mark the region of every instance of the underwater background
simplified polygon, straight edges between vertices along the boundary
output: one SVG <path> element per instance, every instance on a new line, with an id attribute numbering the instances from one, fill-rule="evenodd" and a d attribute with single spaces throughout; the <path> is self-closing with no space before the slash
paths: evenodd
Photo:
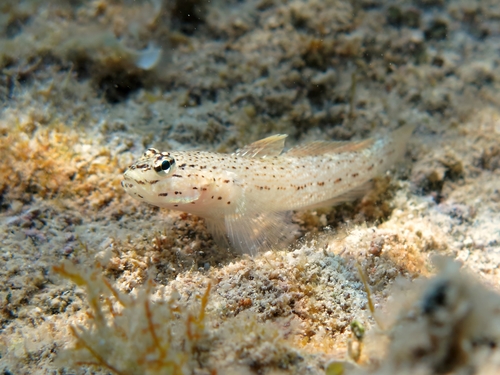
<path id="1" fill-rule="evenodd" d="M 0 371 L 4 374 L 368 374 L 497 373 L 500 368 L 500 270 L 500 2 L 496 0 L 294 0 L 8 1 L 0 1 Z M 126 194 L 121 185 L 123 171 L 150 146 L 163 150 L 199 150 L 228 153 L 271 134 L 288 134 L 287 147 L 315 140 L 359 140 L 384 134 L 404 125 L 415 125 L 404 160 L 375 182 L 375 188 L 363 198 L 352 203 L 292 214 L 298 239 L 290 246 L 248 257 L 217 246 L 199 217 L 141 204 Z"/>

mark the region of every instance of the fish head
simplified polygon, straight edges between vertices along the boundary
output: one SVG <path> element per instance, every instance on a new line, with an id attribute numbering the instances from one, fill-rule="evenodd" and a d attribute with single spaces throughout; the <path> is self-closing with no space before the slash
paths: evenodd
<path id="1" fill-rule="evenodd" d="M 155 148 L 150 148 L 134 163 L 127 169 L 123 176 L 122 186 L 128 194 L 137 200 L 161 207 L 176 208 L 180 205 L 193 202 L 199 198 L 199 191 L 191 189 L 186 189 L 186 181 L 182 176 L 177 165 L 178 161 L 174 154 L 169 152 L 161 152 Z"/>

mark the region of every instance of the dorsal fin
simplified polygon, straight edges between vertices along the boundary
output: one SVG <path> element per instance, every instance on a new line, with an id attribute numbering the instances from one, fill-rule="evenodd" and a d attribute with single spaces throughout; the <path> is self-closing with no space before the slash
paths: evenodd
<path id="1" fill-rule="evenodd" d="M 353 142 L 345 141 L 334 142 L 322 141 L 316 141 L 295 147 L 286 152 L 287 156 L 301 157 L 306 156 L 318 155 L 332 153 L 353 152 L 361 150 L 369 147 L 373 144 L 374 140 L 372 139 L 366 140 Z"/>
<path id="2" fill-rule="evenodd" d="M 280 155 L 284 148 L 285 138 L 288 136 L 285 134 L 277 134 L 260 140 L 252 143 L 241 148 L 235 151 L 233 154 L 234 155 L 242 157 L 255 158 L 262 158 L 267 157 L 276 156 Z"/>

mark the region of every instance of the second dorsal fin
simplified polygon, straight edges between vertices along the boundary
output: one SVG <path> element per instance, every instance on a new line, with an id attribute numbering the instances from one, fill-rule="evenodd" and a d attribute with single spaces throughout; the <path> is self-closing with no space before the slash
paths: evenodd
<path id="1" fill-rule="evenodd" d="M 366 140 L 354 142 L 344 141 L 335 142 L 323 141 L 316 141 L 312 142 L 299 146 L 293 148 L 286 152 L 287 157 L 288 156 L 300 157 L 305 156 L 318 155 L 332 153 L 353 152 L 361 150 L 369 147 L 374 143 L 373 139 Z"/>
<path id="2" fill-rule="evenodd" d="M 288 136 L 285 134 L 278 134 L 260 140 L 252 143 L 241 148 L 235 151 L 234 155 L 242 157 L 255 158 L 259 158 L 276 156 L 280 155 L 284 148 L 285 138 Z"/>

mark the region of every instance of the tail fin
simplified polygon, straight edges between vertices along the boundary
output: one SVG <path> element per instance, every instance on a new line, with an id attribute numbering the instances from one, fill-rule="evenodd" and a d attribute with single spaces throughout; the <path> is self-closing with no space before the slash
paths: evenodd
<path id="1" fill-rule="evenodd" d="M 414 131 L 416 127 L 414 124 L 409 124 L 401 127 L 394 131 L 390 136 L 391 141 L 394 142 L 395 147 L 396 151 L 396 158 L 397 156 L 396 162 L 403 157 L 406 149 L 406 146 L 410 137 Z"/>

